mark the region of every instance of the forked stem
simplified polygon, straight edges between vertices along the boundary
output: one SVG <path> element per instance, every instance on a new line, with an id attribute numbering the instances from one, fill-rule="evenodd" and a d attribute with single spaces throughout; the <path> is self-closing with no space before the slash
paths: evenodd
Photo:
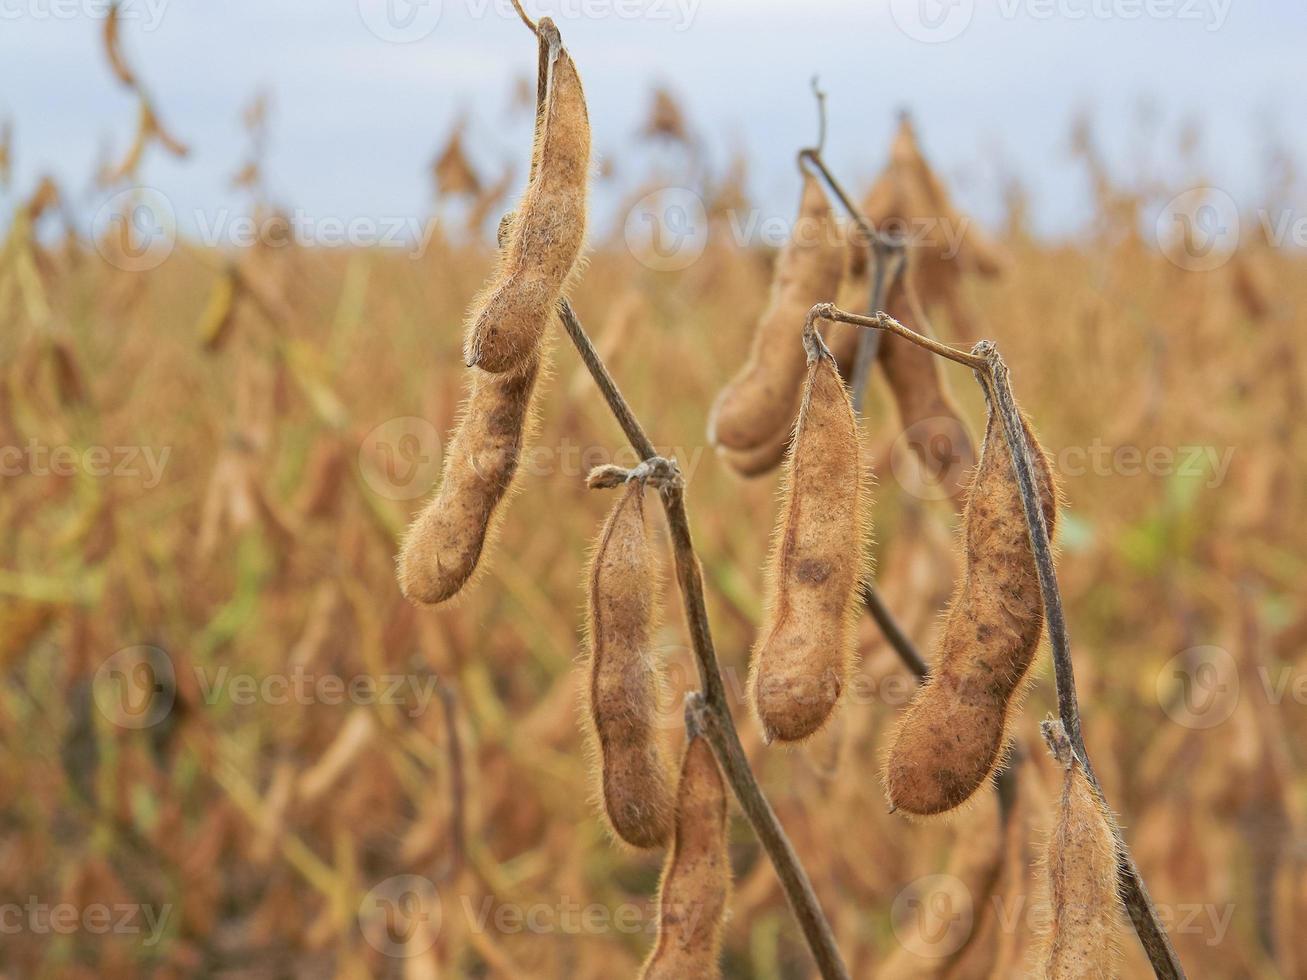
<path id="1" fill-rule="evenodd" d="M 771 861 L 793 913 L 802 930 L 823 980 L 848 980 L 849 975 L 812 885 L 792 846 L 752 772 L 732 718 L 706 612 L 701 567 L 694 548 L 684 501 L 684 485 L 672 480 L 659 487 L 673 548 L 674 562 L 702 690 L 687 698 L 687 713 L 693 713 L 698 728 L 706 736 L 740 806 Z M 634 451 L 645 461 L 659 456 L 566 299 L 558 303 L 560 321 Z"/>

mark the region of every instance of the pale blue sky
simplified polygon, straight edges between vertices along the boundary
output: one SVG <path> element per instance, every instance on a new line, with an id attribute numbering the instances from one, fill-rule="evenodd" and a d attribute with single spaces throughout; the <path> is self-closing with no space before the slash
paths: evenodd
<path id="1" fill-rule="evenodd" d="M 1157 109 L 1144 135 L 1153 155 L 1184 179 L 1175 149 L 1184 119 L 1201 122 L 1203 173 L 1249 210 L 1258 204 L 1270 134 L 1305 159 L 1307 5 L 1294 0 L 531 0 L 529 11 L 554 15 L 586 81 L 597 152 L 611 152 L 630 181 L 645 167 L 631 141 L 656 81 L 680 93 L 719 163 L 741 145 L 753 163 L 751 190 L 764 211 L 785 214 L 794 206 L 793 152 L 814 134 L 808 78 L 818 71 L 829 94 L 831 163 L 853 184 L 862 187 L 882 161 L 899 105 L 912 109 L 926 148 L 968 208 L 989 221 L 999 214 L 1002 167 L 1028 180 L 1040 229 L 1052 233 L 1074 230 L 1086 215 L 1085 180 L 1067 154 L 1069 122 L 1078 109 L 1092 109 L 1104 147 L 1122 168 L 1149 147 L 1140 143 L 1139 108 L 1145 98 Z M 169 196 L 180 214 L 242 204 L 227 184 L 244 151 L 238 112 L 259 86 L 275 98 L 268 178 L 278 201 L 322 218 L 425 216 L 433 205 L 426 164 L 455 116 L 470 115 L 469 149 L 489 169 L 526 154 L 527 120 L 506 123 L 505 110 L 513 79 L 534 69 L 534 45 L 503 0 L 426 0 L 426 7 L 388 0 L 128 0 L 124 45 L 173 128 L 195 148 L 186 163 L 151 155 L 143 179 Z M 103 0 L 0 0 L 0 115 L 16 122 L 16 182 L 0 202 L 4 214 L 46 169 L 81 191 L 102 142 L 111 133 L 120 152 L 135 121 L 132 98 L 110 77 L 99 46 Z M 377 34 L 425 34 L 412 43 L 392 43 Z M 96 197 L 87 193 L 78 203 L 93 212 Z"/>

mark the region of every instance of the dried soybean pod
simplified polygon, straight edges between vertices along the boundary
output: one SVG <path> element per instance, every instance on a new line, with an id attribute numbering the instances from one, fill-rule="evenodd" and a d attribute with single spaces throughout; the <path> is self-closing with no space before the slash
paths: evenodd
<path id="1" fill-rule="evenodd" d="M 974 464 L 975 456 L 971 437 L 946 385 L 938 359 L 928 351 L 893 333 L 885 332 L 881 339 L 879 361 L 894 398 L 901 425 L 909 446 L 918 459 L 931 491 L 960 505 L 965 478 Z M 887 301 L 887 312 L 897 320 L 929 335 L 929 326 L 906 276 L 900 277 Z"/>
<path id="2" fill-rule="evenodd" d="M 964 575 L 947 613 L 939 647 L 928 678 L 904 712 L 893 739 L 885 778 L 891 805 L 913 815 L 929 815 L 949 811 L 967 801 L 995 771 L 1004 747 L 1008 716 L 1037 650 L 1044 621 L 1040 590 L 1017 483 L 1002 426 L 991 404 L 980 460 L 967 499 L 964 520 Z M 1054 530 L 1057 496 L 1051 470 L 1027 420 L 1022 419 L 1049 534 Z"/>
<path id="3" fill-rule="evenodd" d="M 809 362 L 805 391 L 787 463 L 786 481 L 771 559 L 767 616 L 752 658 L 750 682 L 751 698 L 767 739 L 799 740 L 813 733 L 827 720 L 845 684 L 855 641 L 853 622 L 864 569 L 863 546 L 867 529 L 866 475 L 861 462 L 858 432 L 850 399 L 829 350 L 816 334 L 804 333 Z"/>
<path id="4" fill-rule="evenodd" d="M 724 783 L 708 741 L 701 735 L 690 738 L 684 755 L 676 796 L 673 843 L 665 866 L 659 892 L 658 934 L 656 944 L 640 973 L 641 980 L 711 980 L 720 976 L 721 929 L 730 889 L 730 867 L 727 846 L 727 801 Z"/>
<path id="5" fill-rule="evenodd" d="M 790 421 L 781 427 L 769 441 L 756 448 L 747 450 L 730 450 L 719 446 L 716 451 L 738 475 L 748 478 L 753 478 L 765 475 L 780 465 L 790 444 L 793 432 L 793 415 Z"/>
<path id="6" fill-rule="evenodd" d="M 531 402 L 541 364 L 537 357 L 520 373 L 496 376 L 474 369 L 469 394 L 457 425 L 448 442 L 439 490 L 410 526 L 404 538 L 399 558 L 399 581 L 404 595 L 412 601 L 428 604 L 440 603 L 457 594 L 475 571 L 486 542 L 493 530 L 498 509 L 511 487 L 532 418 Z"/>
<path id="7" fill-rule="evenodd" d="M 799 215 L 789 242 L 778 257 L 768 304 L 758 323 L 747 362 L 719 395 L 710 414 L 708 432 L 711 443 L 733 450 L 754 449 L 771 440 L 791 417 L 795 396 L 801 386 L 805 361 L 795 330 L 815 303 L 832 301 L 838 287 L 844 266 L 843 237 L 827 199 L 816 177 L 804 171 Z"/>
<path id="8" fill-rule="evenodd" d="M 776 469 L 781 463 L 790 444 L 802 398 L 802 388 L 796 391 L 792 408 L 785 417 L 785 421 L 768 440 L 756 448 L 745 450 L 732 450 L 719 446 L 716 451 L 738 475 L 749 478 L 762 476 Z M 858 339 L 858 327 L 842 322 L 828 322 L 823 325 L 822 334 L 836 361 L 840 376 L 847 380 L 851 375 Z M 865 288 L 861 302 L 865 303 Z"/>
<path id="9" fill-rule="evenodd" d="M 543 332 L 562 291 L 577 264 L 585 236 L 587 191 L 591 136 L 584 95 L 576 67 L 549 17 L 539 23 L 541 68 L 545 72 L 544 103 L 538 116 L 531 176 L 508 235 L 497 274 L 472 308 L 465 343 L 466 363 L 496 374 L 515 371 L 537 354 Z"/>
<path id="10" fill-rule="evenodd" d="M 671 766 L 658 736 L 659 676 L 652 649 L 658 591 L 658 559 L 645 518 L 643 480 L 631 479 L 609 514 L 596 544 L 589 569 L 588 614 L 590 661 L 589 708 L 598 746 L 603 809 L 616 835 L 633 846 L 645 848 L 663 845 L 670 835 L 674 802 Z"/>
<path id="11" fill-rule="evenodd" d="M 1118 844 L 1102 803 L 1074 752 L 1059 721 L 1044 722 L 1045 738 L 1065 772 L 1057 820 L 1047 844 L 1045 863 L 1051 911 L 1039 956 L 1040 975 L 1050 980 L 1111 980 L 1119 973 L 1121 913 L 1117 882 Z"/>

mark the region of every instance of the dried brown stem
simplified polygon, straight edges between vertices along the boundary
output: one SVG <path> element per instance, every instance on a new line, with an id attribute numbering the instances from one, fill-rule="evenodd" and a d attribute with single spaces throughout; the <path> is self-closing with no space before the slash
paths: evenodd
<path id="1" fill-rule="evenodd" d="M 880 311 L 873 316 L 865 316 L 841 310 L 829 303 L 822 303 L 813 307 L 809 314 L 809 320 L 824 319 L 849 323 L 857 326 L 891 332 L 937 355 L 978 370 L 987 370 L 988 364 L 984 358 L 947 345 L 913 331 L 885 313 Z"/>
<path id="2" fill-rule="evenodd" d="M 1008 369 L 993 342 L 982 341 L 973 348 L 972 357 L 982 362 L 975 374 L 1002 423 L 1017 479 L 1038 575 L 1053 660 L 1060 721 L 1071 747 L 1081 763 L 1089 781 L 1104 804 L 1118 847 L 1118 887 L 1136 932 L 1157 977 L 1166 980 L 1177 980 L 1186 976 L 1176 952 L 1161 922 L 1092 766 L 1083 739 L 1068 632 L 1046 523 L 1035 484 L 1031 450 L 1011 389 Z"/>
<path id="3" fill-rule="evenodd" d="M 513 7 L 525 25 L 534 33 L 539 33 L 537 23 L 530 18 L 522 7 L 520 0 L 512 0 Z"/>
<path id="4" fill-rule="evenodd" d="M 863 603 L 890 645 L 905 664 L 919 680 L 924 680 L 929 672 L 929 667 L 910 639 L 904 632 L 871 584 L 866 582 L 862 589 Z"/>
<path id="5" fill-rule="evenodd" d="M 846 980 L 850 977 L 808 876 L 752 772 L 731 715 L 707 617 L 700 563 L 694 550 L 682 485 L 674 481 L 659 488 L 672 542 L 675 566 L 702 689 L 687 700 L 687 711 L 693 711 L 695 722 L 707 737 L 738 802 L 767 853 L 823 980 Z M 659 456 L 621 393 L 566 299 L 557 306 L 561 322 L 630 444 L 643 461 Z"/>
<path id="6" fill-rule="evenodd" d="M 1002 422 L 1017 479 L 1036 567 L 1053 658 L 1060 720 L 1092 786 L 1104 803 L 1119 844 L 1118 878 L 1122 898 L 1155 975 L 1162 980 L 1178 980 L 1186 975 L 1117 824 L 1090 761 L 1083 739 L 1067 626 L 1047 528 L 1035 483 L 1031 452 L 1010 385 L 1008 369 L 993 342 L 981 341 L 969 354 L 920 335 L 882 312 L 870 318 L 844 312 L 829 304 L 818 304 L 809 312 L 808 325 L 819 319 L 836 320 L 874 329 L 889 330 L 932 353 L 971 367 Z"/>
<path id="7" fill-rule="evenodd" d="M 868 315 L 873 315 L 885 305 L 887 293 L 892 290 L 905 273 L 906 256 L 902 247 L 875 248 L 873 279 L 869 299 Z M 880 331 L 867 331 L 860 335 L 850 382 L 854 410 L 860 415 L 869 383 L 871 371 L 879 352 Z"/>

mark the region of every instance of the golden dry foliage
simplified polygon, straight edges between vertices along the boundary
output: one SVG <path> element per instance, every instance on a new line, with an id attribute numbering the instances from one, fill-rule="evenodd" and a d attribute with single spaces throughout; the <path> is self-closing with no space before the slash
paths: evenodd
<path id="1" fill-rule="evenodd" d="M 893 740 L 885 775 L 890 805 L 914 815 L 932 815 L 952 810 L 969 799 L 998 766 L 1007 736 L 1012 706 L 1036 653 L 1043 627 L 1043 607 L 1020 496 L 1002 424 L 991 405 L 981 456 L 967 499 L 964 520 L 964 577 L 946 615 L 942 640 L 929 678 L 904 713 Z M 1027 421 L 1023 422 L 1050 536 L 1056 519 L 1057 492 L 1050 467 Z"/>
<path id="2" fill-rule="evenodd" d="M 654 91 L 648 116 L 641 130 L 641 136 L 647 139 L 662 139 L 683 143 L 690 143 L 690 134 L 685 115 L 679 103 L 666 87 L 657 87 Z"/>
<path id="3" fill-rule="evenodd" d="M 0 954 L 6 976 L 88 979 L 211 975 L 609 978 L 636 976 L 653 945 L 672 975 L 791 980 L 813 970 L 773 869 L 748 832 L 730 847 L 739 880 L 726 923 L 725 800 L 704 743 L 695 741 L 712 817 L 681 833 L 682 850 L 718 855 L 697 878 L 669 870 L 663 936 L 654 939 L 659 852 L 609 844 L 595 810 L 596 756 L 587 756 L 586 669 L 577 669 L 580 564 L 610 505 L 580 484 L 593 465 L 631 462 L 600 396 L 567 353 L 563 386 L 463 370 L 459 355 L 468 306 L 496 266 L 487 244 L 435 235 L 417 258 L 386 249 L 262 248 L 239 258 L 229 320 L 223 256 L 185 242 L 159 267 L 131 274 L 100 261 L 84 234 L 49 243 L 77 198 L 46 178 L 15 188 L 0 263 L 0 775 L 0 896 L 132 909 L 138 932 L 20 928 L 10 907 Z M 1060 575 L 1090 755 L 1191 977 L 1307 977 L 1305 769 L 1307 482 L 1307 282 L 1301 253 L 1254 241 L 1212 272 L 1179 270 L 1139 232 L 1142 205 L 1185 189 L 1111 171 L 1096 157 L 1093 225 L 1053 244 L 1034 234 L 1005 233 L 1010 274 L 962 283 L 985 319 L 1075 507 L 1059 517 Z M 1052 678 L 1035 670 L 1028 708 L 1008 720 L 1021 756 L 997 883 L 985 895 L 987 785 L 947 823 L 887 814 L 877 769 L 917 685 L 868 616 L 857 623 L 857 661 L 830 724 L 787 752 L 764 751 L 741 672 L 766 611 L 765 567 L 778 496 L 771 480 L 744 481 L 700 446 L 709 406 L 750 345 L 776 262 L 769 252 L 714 233 L 701 260 L 679 274 L 654 273 L 636 263 L 618 236 L 599 242 L 570 295 L 651 437 L 680 463 L 728 702 L 759 781 L 807 870 L 854 978 L 892 976 L 903 960 L 895 899 L 917 879 L 949 873 L 974 892 L 972 935 L 930 971 L 951 980 L 1006 980 L 1039 971 L 1038 854 L 1056 826 L 1065 772 L 1031 745 L 1035 718 L 1057 703 Z M 939 673 L 981 677 L 988 653 L 959 674 L 945 658 L 962 611 L 943 619 L 955 581 L 951 507 L 915 496 L 888 463 L 907 423 L 895 389 L 874 384 L 860 425 L 881 479 L 874 506 L 879 594 Z M 421 502 L 396 499 L 374 479 L 408 457 L 389 427 L 401 415 L 430 420 L 412 493 L 438 481 L 455 527 L 432 547 L 451 578 L 487 525 L 500 535 L 494 581 L 430 612 L 415 608 L 395 585 L 395 541 Z M 369 890 L 405 873 L 430 878 L 442 901 L 388 942 L 384 917 L 358 914 Z M 650 609 L 659 673 L 673 697 L 700 686 L 673 589 Z M 969 428 L 983 419 L 983 395 L 964 367 L 940 365 L 952 405 Z M 802 375 L 773 440 L 755 449 L 764 470 L 783 456 L 802 397 Z M 296 698 L 295 672 L 349 691 L 356 680 L 377 684 L 370 704 L 341 703 L 313 684 Z M 635 190 L 644 151 L 595 133 L 624 163 L 613 192 Z M 175 701 L 155 726 L 124 727 L 124 712 L 149 703 L 157 684 Z M 863 309 L 868 272 L 847 255 L 839 305 Z M 1121 980 L 1151 977 L 1135 938 L 1125 933 Z M 924 935 L 953 937 L 945 906 L 920 905 Z M 30 159 L 23 172 L 76 173 L 87 161 Z M 164 647 L 168 661 L 114 658 L 140 643 Z M 531 482 L 507 521 L 505 480 L 522 483 Z M 704 899 L 705 919 L 676 915 L 687 894 Z M 461 399 L 494 408 L 458 422 Z M 1290 200 L 1288 183 L 1247 208 Z M 649 512 L 646 532 L 661 549 L 662 521 Z M 526 444 L 531 403 L 545 428 Z M 504 210 L 495 199 L 481 210 L 483 229 Z M 169 916 L 153 943 L 145 915 Z"/>
<path id="4" fill-rule="evenodd" d="M 685 751 L 676 796 L 673 839 L 658 892 L 658 934 L 656 943 L 640 974 L 641 980 L 684 980 L 691 977 L 712 980 L 721 975 L 720 964 L 721 933 L 730 890 L 731 872 L 727 842 L 727 797 L 724 782 L 711 748 L 703 735 L 690 738 Z"/>
<path id="5" fill-rule="evenodd" d="M 466 154 L 463 145 L 464 124 L 460 122 L 454 128 L 444 146 L 432 163 L 432 172 L 438 197 L 478 196 L 482 191 L 482 183 Z"/>
<path id="6" fill-rule="evenodd" d="M 471 577 L 494 530 L 499 508 L 512 486 L 532 418 L 532 399 L 541 365 L 538 357 L 518 373 L 493 375 L 475 368 L 471 371 L 470 390 L 459 422 L 448 441 L 440 484 L 436 495 L 417 516 L 403 538 L 399 559 L 399 580 L 403 593 L 412 601 L 428 604 L 442 603 L 457 594 Z"/>
<path id="7" fill-rule="evenodd" d="M 240 287 L 240 281 L 233 268 L 225 267 L 214 282 L 204 309 L 196 325 L 196 335 L 202 348 L 210 352 L 220 351 L 225 347 L 232 333 Z"/>
<path id="8" fill-rule="evenodd" d="M 1039 975 L 1050 980 L 1114 980 L 1119 974 L 1121 930 L 1123 919 L 1117 885 L 1118 845 L 1102 803 L 1057 722 L 1055 731 L 1049 742 L 1065 773 L 1056 823 L 1047 844 L 1044 860 L 1050 916 L 1038 955 Z"/>
<path id="9" fill-rule="evenodd" d="M 767 739 L 801 740 L 824 725 L 846 685 L 853 655 L 854 623 L 865 566 L 864 545 L 868 537 L 868 489 L 853 407 L 830 351 L 815 334 L 805 338 L 809 361 L 803 400 L 786 469 L 786 483 L 770 561 L 768 609 L 751 662 L 750 697 Z"/>
<path id="10" fill-rule="evenodd" d="M 987 953 L 979 948 L 991 938 L 983 928 L 994 888 L 1000 876 L 1005 852 L 1004 814 L 996 788 L 985 789 L 982 799 L 957 822 L 952 848 L 943 875 L 930 880 L 935 891 L 919 897 L 921 904 L 910 906 L 910 920 L 896 925 L 897 949 L 877 967 L 877 975 L 905 980 L 932 980 L 957 977 L 957 970 L 971 955 Z M 979 975 L 989 977 L 988 962 Z"/>
<path id="11" fill-rule="evenodd" d="M 584 95 L 577 69 L 548 17 L 541 20 L 540 54 L 546 81 L 544 101 L 537 118 L 537 131 L 530 179 L 504 246 L 499 271 L 473 307 L 465 340 L 465 363 L 496 374 L 519 369 L 534 357 L 561 292 L 572 275 L 584 243 L 591 135 Z"/>
<path id="12" fill-rule="evenodd" d="M 613 507 L 596 543 L 588 576 L 588 630 L 590 645 L 589 712 L 600 760 L 600 794 L 604 811 L 616 836 L 636 847 L 648 848 L 663 845 L 670 835 L 674 802 L 670 761 L 660 740 L 658 719 L 660 678 L 653 648 L 654 609 L 658 599 L 658 559 L 645 517 L 643 480 L 631 479 Z"/>
<path id="13" fill-rule="evenodd" d="M 116 2 L 111 6 L 105 21 L 103 40 L 111 71 L 120 82 L 136 94 L 138 102 L 137 126 L 131 143 L 126 153 L 117 165 L 107 164 L 99 171 L 97 178 L 99 185 L 107 187 L 136 177 L 148 146 L 153 142 L 157 143 L 173 156 L 183 158 L 189 155 L 189 147 L 171 132 L 160 120 L 152 100 L 136 74 L 127 63 L 122 51 L 121 39 L 120 4 Z"/>
<path id="14" fill-rule="evenodd" d="M 806 362 L 800 333 L 808 310 L 817 303 L 833 300 L 841 278 L 844 260 L 841 236 L 828 200 L 817 178 L 805 171 L 798 215 L 790 239 L 777 261 L 768 304 L 757 325 L 748 359 L 734 379 L 721 392 L 713 406 L 708 427 L 709 441 L 733 451 L 753 450 L 772 441 L 791 424 Z"/>
<path id="15" fill-rule="evenodd" d="M 114 76 L 125 86 L 134 90 L 139 86 L 136 76 L 128 65 L 121 49 L 120 18 L 120 4 L 115 1 L 110 8 L 104 23 L 103 38 L 107 56 Z"/>
<path id="16" fill-rule="evenodd" d="M 927 295 L 946 267 L 953 266 L 959 271 L 973 271 L 987 277 L 997 275 L 1006 263 L 1001 251 L 968 217 L 957 210 L 944 184 L 924 157 L 911 119 L 904 113 L 891 148 L 890 161 L 864 199 L 862 210 L 876 228 L 884 230 L 898 225 L 919 226 L 928 229 L 929 233 L 913 243 L 914 254 L 920 256 L 921 274 Z M 960 238 L 961 246 L 955 250 L 954 236 Z"/>

